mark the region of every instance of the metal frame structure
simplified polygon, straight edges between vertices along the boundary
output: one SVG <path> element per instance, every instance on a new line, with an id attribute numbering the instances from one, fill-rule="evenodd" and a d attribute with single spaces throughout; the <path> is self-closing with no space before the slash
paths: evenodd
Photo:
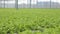
<path id="1" fill-rule="evenodd" d="M 44 3 L 42 3 L 42 5 L 38 3 L 38 0 L 36 1 L 37 3 L 37 4 L 32 6 L 32 0 L 27 0 L 28 3 L 30 4 L 26 5 L 24 4 L 24 5 L 22 4 L 20 5 L 18 4 L 19 0 L 14 0 L 14 6 L 13 7 L 17 9 L 20 8 L 19 6 L 22 6 L 23 5 L 23 7 L 22 8 L 25 8 L 25 6 L 27 6 L 27 8 L 40 8 L 41 7 L 41 8 L 44 8 L 44 5 L 43 5 Z M 0 8 L 9 8 L 8 1 L 11 1 L 11 0 L 0 0 Z M 49 5 L 48 8 L 60 8 L 60 5 L 58 7 L 56 2 L 56 6 L 54 6 L 55 4 L 53 4 L 53 6 L 52 6 L 52 0 L 49 0 L 49 2 L 50 4 L 48 4 Z M 47 8 L 47 4 L 46 4 L 45 8 Z M 3 1 L 3 3 L 1 3 L 1 1 Z M 7 5 L 6 5 L 6 1 L 7 1 Z M 39 5 L 40 7 L 38 7 Z M 54 3 L 54 2 L 53 2 Z M 58 4 L 59 4 L 59 3 Z M 11 7 L 11 6 L 10 6 Z"/>

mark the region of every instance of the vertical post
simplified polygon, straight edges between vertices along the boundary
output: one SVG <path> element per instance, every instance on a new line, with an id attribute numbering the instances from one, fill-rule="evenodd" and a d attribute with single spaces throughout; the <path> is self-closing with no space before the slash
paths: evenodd
<path id="1" fill-rule="evenodd" d="M 31 7 L 31 0 L 30 1 L 30 9 Z"/>
<path id="2" fill-rule="evenodd" d="M 37 1 L 36 8 L 38 8 L 38 0 Z"/>
<path id="3" fill-rule="evenodd" d="M 2 0 L 0 0 L 0 9 L 2 6 L 1 7 L 2 2 L 1 4 Z"/>
<path id="4" fill-rule="evenodd" d="M 50 9 L 51 7 L 51 0 L 50 1 Z"/>
<path id="5" fill-rule="evenodd" d="M 4 9 L 5 7 L 5 0 L 4 1 Z"/>
<path id="6" fill-rule="evenodd" d="M 57 5 L 56 3 L 56 8 L 58 8 Z M 56 1 L 57 3 L 57 0 Z"/>
<path id="7" fill-rule="evenodd" d="M 8 7 L 8 0 L 7 1 L 7 9 Z"/>
<path id="8" fill-rule="evenodd" d="M 27 9 L 28 7 L 28 0 L 27 1 Z"/>
<path id="9" fill-rule="evenodd" d="M 15 8 L 18 9 L 18 0 L 15 0 Z"/>

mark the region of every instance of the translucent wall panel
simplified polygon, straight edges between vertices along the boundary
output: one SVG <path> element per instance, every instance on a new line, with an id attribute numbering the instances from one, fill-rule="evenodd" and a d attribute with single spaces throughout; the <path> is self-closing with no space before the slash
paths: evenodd
<path id="1" fill-rule="evenodd" d="M 38 0 L 37 4 L 38 6 L 36 7 L 41 8 L 60 8 L 60 0 Z"/>
<path id="2" fill-rule="evenodd" d="M 3 8 L 15 8 L 15 0 L 0 0 L 0 7 Z"/>
<path id="3" fill-rule="evenodd" d="M 5 7 L 10 8 L 15 8 L 15 0 L 7 0 L 5 3 Z"/>
<path id="4" fill-rule="evenodd" d="M 31 3 L 31 5 L 32 3 L 31 8 L 36 8 L 37 7 L 36 3 L 37 5 L 37 0 L 32 0 Z"/>
<path id="5" fill-rule="evenodd" d="M 50 8 L 50 0 L 38 0 L 37 4 L 38 6 L 36 7 L 41 8 Z"/>
<path id="6" fill-rule="evenodd" d="M 0 0 L 0 8 L 16 8 L 17 5 L 19 9 L 20 8 L 60 8 L 60 0 L 18 0 L 18 4 L 14 3 L 17 1 L 15 0 Z"/>
<path id="7" fill-rule="evenodd" d="M 27 8 L 28 7 L 27 4 L 27 0 L 18 0 L 18 7 L 21 8 Z"/>
<path id="8" fill-rule="evenodd" d="M 51 0 L 51 8 L 60 8 L 60 0 Z"/>
<path id="9" fill-rule="evenodd" d="M 3 5 L 5 5 L 4 0 L 0 0 L 0 7 L 2 8 L 6 7 Z"/>

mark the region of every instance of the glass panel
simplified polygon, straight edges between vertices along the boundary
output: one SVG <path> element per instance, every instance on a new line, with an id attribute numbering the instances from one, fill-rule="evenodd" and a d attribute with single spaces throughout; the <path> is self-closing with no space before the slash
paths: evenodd
<path id="1" fill-rule="evenodd" d="M 37 4 L 38 6 L 36 7 L 41 8 L 50 8 L 50 0 L 38 0 Z"/>
<path id="2" fill-rule="evenodd" d="M 5 6 L 9 8 L 15 8 L 15 0 L 7 0 L 5 3 L 7 4 Z"/>
<path id="3" fill-rule="evenodd" d="M 18 0 L 18 7 L 21 8 L 27 8 L 27 0 Z"/>

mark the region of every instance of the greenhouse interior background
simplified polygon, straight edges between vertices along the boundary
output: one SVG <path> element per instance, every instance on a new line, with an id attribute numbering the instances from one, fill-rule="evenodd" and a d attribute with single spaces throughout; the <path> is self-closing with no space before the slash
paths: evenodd
<path id="1" fill-rule="evenodd" d="M 0 0 L 0 8 L 17 8 L 15 7 L 20 8 L 60 8 L 60 0 Z"/>

